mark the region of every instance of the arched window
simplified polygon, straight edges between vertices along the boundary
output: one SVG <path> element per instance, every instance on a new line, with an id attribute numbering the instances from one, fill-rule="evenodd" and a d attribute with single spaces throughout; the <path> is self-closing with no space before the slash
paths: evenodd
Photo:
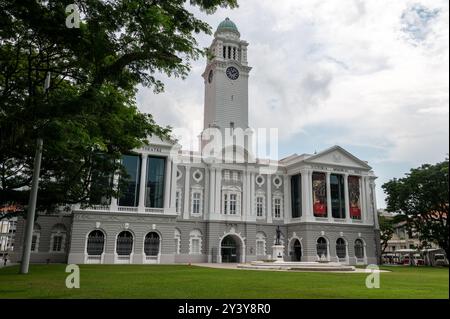
<path id="1" fill-rule="evenodd" d="M 338 238 L 336 242 L 336 253 L 338 258 L 346 258 L 346 243 L 344 239 L 342 238 Z"/>
<path id="2" fill-rule="evenodd" d="M 319 237 L 317 241 L 316 247 L 317 251 L 317 255 L 320 257 L 324 256 L 325 257 L 329 256 L 328 255 L 328 251 L 327 242 L 325 238 L 321 237 Z"/>
<path id="3" fill-rule="evenodd" d="M 132 253 L 133 245 L 133 235 L 128 231 L 123 231 L 118 235 L 117 239 L 116 250 L 117 255 L 122 256 L 127 256 L 131 254 Z"/>
<path id="4" fill-rule="evenodd" d="M 196 230 L 191 231 L 190 234 L 190 242 L 189 253 L 192 254 L 201 254 L 202 244 L 202 235 L 200 231 L 195 229 Z"/>
<path id="5" fill-rule="evenodd" d="M 358 258 L 364 258 L 364 244 L 362 240 L 360 239 L 356 239 L 355 242 L 354 251 L 355 249 L 355 256 Z"/>
<path id="6" fill-rule="evenodd" d="M 256 235 L 256 255 L 259 256 L 265 256 L 266 254 L 266 237 L 264 233 L 262 232 L 257 232 Z"/>
<path id="7" fill-rule="evenodd" d="M 156 256 L 159 254 L 160 242 L 160 236 L 155 232 L 151 232 L 146 235 L 144 242 L 144 251 L 147 256 Z"/>
<path id="8" fill-rule="evenodd" d="M 98 230 L 94 230 L 89 233 L 87 243 L 87 254 L 93 256 L 98 256 L 102 254 L 104 250 L 104 235 L 102 231 Z"/>
<path id="9" fill-rule="evenodd" d="M 65 248 L 66 234 L 66 227 L 62 224 L 57 224 L 52 228 L 50 244 L 50 252 L 64 252 Z"/>
<path id="10" fill-rule="evenodd" d="M 174 236 L 175 252 L 176 254 L 180 254 L 181 238 L 181 232 L 176 228 L 175 227 Z"/>

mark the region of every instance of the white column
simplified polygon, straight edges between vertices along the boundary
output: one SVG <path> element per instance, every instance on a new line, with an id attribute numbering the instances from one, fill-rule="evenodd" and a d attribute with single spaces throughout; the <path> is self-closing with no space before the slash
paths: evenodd
<path id="1" fill-rule="evenodd" d="M 267 202 L 266 208 L 267 216 L 267 223 L 272 223 L 272 195 L 271 191 L 272 181 L 272 176 L 269 174 L 267 174 L 266 177 L 266 184 L 267 188 L 266 192 Z"/>
<path id="2" fill-rule="evenodd" d="M 218 216 L 221 214 L 221 189 L 222 173 L 222 169 L 220 168 L 216 168 L 216 177 L 215 198 L 215 211 Z"/>
<path id="3" fill-rule="evenodd" d="M 376 193 L 375 183 L 373 180 L 370 185 L 371 185 L 373 196 L 373 203 L 372 208 L 373 206 L 373 211 L 372 213 L 375 229 L 379 230 L 379 224 L 377 210 Z"/>
<path id="4" fill-rule="evenodd" d="M 209 188 L 210 186 L 209 199 L 209 205 L 210 217 L 215 215 L 215 169 L 212 167 L 210 167 L 210 183 Z"/>
<path id="5" fill-rule="evenodd" d="M 349 210 L 350 205 L 349 201 L 348 182 L 348 178 L 349 174 L 345 172 L 344 177 L 344 189 L 345 207 L 345 214 L 347 223 L 351 223 L 352 221 L 350 215 L 350 208 Z"/>
<path id="6" fill-rule="evenodd" d="M 147 165 L 147 159 L 148 155 L 146 154 L 142 154 L 141 157 L 141 162 L 140 181 L 139 196 L 138 207 L 138 211 L 143 212 L 145 212 L 145 191 L 146 185 Z"/>
<path id="7" fill-rule="evenodd" d="M 308 200 L 309 196 L 308 189 L 308 180 L 309 180 L 308 176 L 308 172 L 309 171 L 303 170 L 299 173 L 301 173 L 301 203 L 302 215 L 302 219 L 306 221 L 309 220 L 309 213 Z"/>
<path id="8" fill-rule="evenodd" d="M 370 224 L 371 223 L 371 219 L 370 217 L 372 213 L 371 210 L 371 206 L 370 187 L 370 180 L 368 176 L 367 177 L 366 175 L 364 185 L 365 183 L 365 194 L 366 212 L 366 222 Z"/>
<path id="9" fill-rule="evenodd" d="M 183 215 L 183 219 L 189 219 L 190 207 L 189 208 L 190 192 L 190 166 L 185 166 L 185 175 L 184 194 L 183 198 L 184 200 Z"/>
<path id="10" fill-rule="evenodd" d="M 176 213 L 176 181 L 177 169 L 177 165 L 174 159 L 172 159 L 171 162 L 172 166 L 171 171 L 171 190 L 170 205 L 171 211 L 172 213 Z"/>
<path id="11" fill-rule="evenodd" d="M 291 189 L 290 178 L 287 174 L 283 176 L 284 193 L 283 214 L 283 218 L 285 222 L 286 223 L 290 222 L 292 214 L 291 203 Z"/>
<path id="12" fill-rule="evenodd" d="M 248 214 L 247 205 L 248 201 L 247 196 L 248 195 L 247 188 L 248 181 L 247 180 L 247 174 L 245 170 L 243 171 L 242 172 L 242 183 L 243 187 L 242 188 L 242 201 L 241 216 L 241 220 L 244 221 L 245 221 Z"/>
<path id="13" fill-rule="evenodd" d="M 164 201 L 164 210 L 166 210 L 169 208 L 170 204 L 170 177 L 171 161 L 169 157 L 167 157 L 165 163 L 165 178 Z"/>
<path id="14" fill-rule="evenodd" d="M 361 221 L 364 223 L 366 223 L 367 214 L 366 210 L 366 206 L 365 187 L 365 178 L 364 176 L 360 176 L 359 181 L 360 179 L 359 187 L 360 193 L 360 197 L 361 215 Z"/>
<path id="15" fill-rule="evenodd" d="M 252 216 L 252 220 L 256 220 L 255 203 L 255 174 L 253 171 L 250 175 L 250 215 Z"/>
<path id="16" fill-rule="evenodd" d="M 246 215 L 247 221 L 251 214 L 251 179 L 250 174 L 247 170 L 245 173 L 246 179 L 245 198 L 246 196 Z"/>
<path id="17" fill-rule="evenodd" d="M 210 184 L 210 178 L 209 171 L 208 167 L 205 167 L 205 189 L 203 201 L 204 203 L 204 210 L 203 208 L 204 215 L 204 219 L 209 219 L 210 214 L 210 210 L 209 205 L 210 205 L 209 200 L 209 196 L 210 192 L 209 188 Z"/>
<path id="18" fill-rule="evenodd" d="M 327 205 L 327 210 L 328 222 L 333 222 L 332 211 L 331 191 L 330 182 L 331 176 L 331 172 L 326 172 L 326 187 Z"/>

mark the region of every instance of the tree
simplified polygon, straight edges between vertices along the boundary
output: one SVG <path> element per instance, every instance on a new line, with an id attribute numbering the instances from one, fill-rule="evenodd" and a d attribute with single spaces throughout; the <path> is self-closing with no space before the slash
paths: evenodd
<path id="1" fill-rule="evenodd" d="M 29 195 L 36 137 L 44 140 L 38 203 L 38 210 L 52 209 L 55 205 L 76 203 L 91 204 L 93 198 L 117 196 L 120 188 L 113 187 L 111 183 L 97 183 L 94 179 L 107 180 L 114 171 L 121 170 L 120 156 L 145 143 L 149 135 L 169 136 L 171 129 L 158 126 L 150 115 L 139 112 L 135 103 L 136 88 L 138 84 L 153 88 L 155 92 L 162 92 L 164 85 L 157 78 L 157 73 L 184 78 L 190 70 L 190 62 L 206 52 L 198 46 L 193 34 L 203 32 L 211 34 L 210 27 L 187 10 L 183 0 L 120 0 L 112 1 L 90 0 L 83 1 L 63 0 L 38 1 L 6 0 L 0 2 L 0 128 L 0 208 L 15 205 L 26 206 Z M 235 8 L 237 0 L 191 0 L 190 4 L 212 14 L 218 6 Z M 78 28 L 66 27 L 67 5 L 78 5 L 81 20 Z M 50 75 L 50 87 L 44 92 L 44 81 Z"/>
<path id="2" fill-rule="evenodd" d="M 449 228 L 448 221 L 449 199 L 449 162 L 448 158 L 444 161 L 433 165 L 425 164 L 418 168 L 413 169 L 403 178 L 390 180 L 382 186 L 387 196 L 387 210 L 393 212 L 397 212 L 403 215 L 410 229 L 414 230 L 418 234 L 419 238 L 422 242 L 432 242 L 436 243 L 445 250 L 447 257 L 449 256 Z"/>
<path id="3" fill-rule="evenodd" d="M 381 254 L 383 254 L 388 246 L 388 242 L 392 239 L 394 232 L 394 223 L 393 219 L 384 217 L 385 216 L 379 216 L 380 237 L 381 245 Z"/>

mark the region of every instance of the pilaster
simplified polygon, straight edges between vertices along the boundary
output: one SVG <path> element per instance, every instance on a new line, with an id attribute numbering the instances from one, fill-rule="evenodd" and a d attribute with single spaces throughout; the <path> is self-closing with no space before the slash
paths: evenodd
<path id="1" fill-rule="evenodd" d="M 190 209 L 189 205 L 190 197 L 190 166 L 185 166 L 185 175 L 184 194 L 184 198 L 183 196 L 184 202 L 183 215 L 183 219 L 189 219 Z"/>
<path id="2" fill-rule="evenodd" d="M 142 154 L 141 155 L 141 162 L 140 179 L 139 196 L 138 207 L 138 211 L 146 212 L 145 211 L 145 191 L 146 185 L 147 165 L 147 161 L 148 155 L 144 153 Z"/>

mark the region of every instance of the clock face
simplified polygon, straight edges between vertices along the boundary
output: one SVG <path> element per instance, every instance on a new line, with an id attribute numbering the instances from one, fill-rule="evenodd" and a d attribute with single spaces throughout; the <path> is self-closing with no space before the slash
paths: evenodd
<path id="1" fill-rule="evenodd" d="M 239 72 L 236 68 L 231 66 L 226 69 L 226 75 L 232 80 L 236 80 L 239 76 Z"/>
<path id="2" fill-rule="evenodd" d="M 211 83 L 213 78 L 213 72 L 211 69 L 208 75 L 208 82 Z"/>

